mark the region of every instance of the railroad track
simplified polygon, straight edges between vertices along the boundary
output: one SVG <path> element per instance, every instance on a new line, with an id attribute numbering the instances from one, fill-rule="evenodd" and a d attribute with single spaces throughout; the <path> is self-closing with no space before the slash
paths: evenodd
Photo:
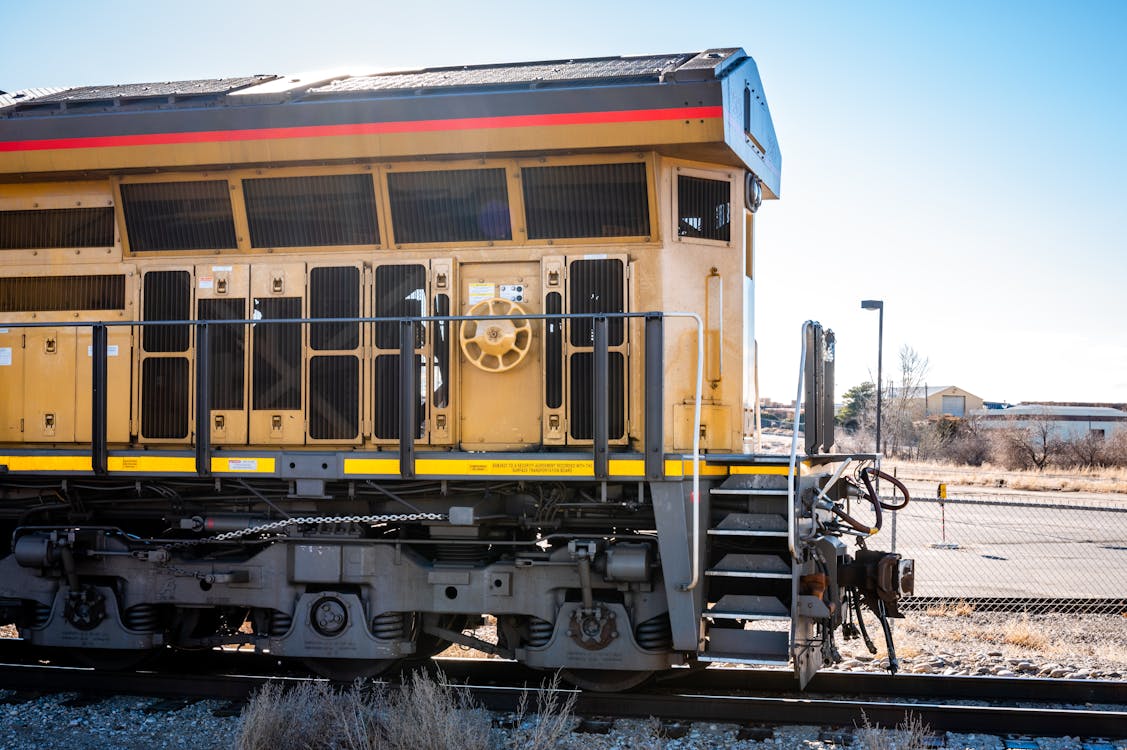
<path id="1" fill-rule="evenodd" d="M 1127 683 L 1120 681 L 1053 680 L 1033 678 L 963 677 L 826 672 L 818 675 L 805 693 L 798 693 L 791 672 L 776 670 L 712 669 L 688 671 L 676 678 L 661 680 L 643 690 L 614 696 L 580 693 L 575 712 L 584 717 L 625 718 L 657 717 L 669 721 L 708 721 L 750 725 L 815 724 L 849 728 L 868 723 L 893 727 L 912 715 L 936 732 L 947 732 L 1114 738 L 1127 738 Z M 239 703 L 269 680 L 311 680 L 278 667 L 277 660 L 261 655 L 211 652 L 194 656 L 190 669 L 163 668 L 138 672 L 107 672 L 84 668 L 29 663 L 0 665 L 0 685 L 27 695 L 68 692 L 93 701 L 97 695 L 139 695 L 173 699 L 207 698 Z M 523 692 L 537 687 L 545 676 L 514 663 L 495 660 L 439 659 L 434 662 L 448 680 L 467 685 L 480 705 L 495 711 L 514 711 Z"/>

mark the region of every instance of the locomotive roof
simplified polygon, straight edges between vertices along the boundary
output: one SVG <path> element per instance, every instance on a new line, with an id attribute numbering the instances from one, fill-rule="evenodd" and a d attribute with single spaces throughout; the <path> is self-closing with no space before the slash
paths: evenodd
<path id="1" fill-rule="evenodd" d="M 619 131 L 601 145 L 599 135 L 571 145 L 566 138 L 547 138 L 542 147 L 532 137 L 506 149 L 504 139 L 495 136 L 485 144 L 452 145 L 450 154 L 565 150 L 617 146 L 659 147 L 670 144 L 686 156 L 747 166 L 762 180 L 770 198 L 778 193 L 779 153 L 757 70 L 742 48 L 718 48 L 698 52 L 429 68 L 358 75 L 262 75 L 182 81 L 27 90 L 0 96 L 0 175 L 34 171 L 33 165 L 46 164 L 45 172 L 60 171 L 65 159 L 14 158 L 27 152 L 87 150 L 101 146 L 149 147 L 147 163 L 141 153 L 120 160 L 120 167 L 217 166 L 215 156 L 186 157 L 187 143 L 210 142 L 205 134 L 217 134 L 213 140 L 227 142 L 275 137 L 370 136 L 403 131 L 406 123 L 430 123 L 422 130 L 443 130 L 435 122 L 447 123 L 452 130 L 612 124 L 631 125 L 666 123 L 662 130 L 639 128 L 634 144 Z M 113 168 L 118 154 L 107 160 L 104 153 L 95 159 L 78 159 L 75 169 Z M 408 155 L 382 152 L 378 143 L 359 144 L 356 158 Z M 255 162 L 250 150 L 226 149 L 228 163 Z M 670 129 L 669 123 L 704 124 L 708 119 L 714 127 L 708 132 Z M 428 145 L 416 155 L 441 155 Z M 737 111 L 750 104 L 750 116 Z M 154 145 L 180 148 L 155 151 Z"/>

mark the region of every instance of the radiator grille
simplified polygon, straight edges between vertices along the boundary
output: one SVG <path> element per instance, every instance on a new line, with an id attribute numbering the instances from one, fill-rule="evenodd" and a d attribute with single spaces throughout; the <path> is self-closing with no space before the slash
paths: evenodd
<path id="1" fill-rule="evenodd" d="M 311 269 L 309 276 L 310 318 L 360 318 L 360 270 L 355 267 L 323 267 Z M 359 323 L 315 323 L 310 325 L 310 347 L 315 350 L 351 350 L 359 347 Z"/>
<path id="2" fill-rule="evenodd" d="M 346 245 L 373 245 L 379 243 L 373 182 L 370 174 L 248 179 L 242 181 L 252 247 L 292 247 Z"/>
<path id="3" fill-rule="evenodd" d="M 375 284 L 374 317 L 419 317 L 426 314 L 426 269 L 423 265 L 384 265 L 376 267 L 374 280 Z M 399 350 L 399 324 L 394 322 L 375 323 L 375 338 L 377 348 Z M 420 322 L 416 327 L 415 348 L 421 347 L 424 342 L 424 327 Z"/>
<path id="4" fill-rule="evenodd" d="M 646 167 L 640 163 L 522 168 L 522 179 L 528 235 L 529 239 L 586 238 L 649 235 L 649 212 Z"/>
<path id="5" fill-rule="evenodd" d="M 253 408 L 257 410 L 296 410 L 301 408 L 301 381 L 302 335 L 300 323 L 265 324 L 259 323 L 254 326 L 253 347 Z M 254 300 L 255 317 L 263 319 L 293 319 L 301 317 L 301 298 L 270 298 Z"/>
<path id="6" fill-rule="evenodd" d="M 509 240 L 512 238 L 505 169 L 482 169 L 401 173 L 388 174 L 388 188 L 395 242 L 400 243 L 459 242 Z"/>
<path id="7" fill-rule="evenodd" d="M 244 408 L 245 362 L 245 346 L 246 330 L 245 325 L 213 325 L 208 327 L 208 375 L 209 407 L 213 410 L 240 410 Z M 198 301 L 198 319 L 203 320 L 245 320 L 246 299 L 206 299 Z"/>
<path id="8" fill-rule="evenodd" d="M 713 240 L 730 241 L 731 208 L 730 183 L 724 180 L 715 180 L 678 175 L 678 236 Z"/>
<path id="9" fill-rule="evenodd" d="M 440 321 L 432 323 L 433 351 L 433 383 L 432 402 L 435 408 L 445 408 L 449 406 L 449 395 L 450 379 L 449 366 L 451 353 L 450 322 Z M 439 316 L 450 316 L 451 305 L 449 295 L 435 295 L 434 302 L 434 315 Z"/>
<path id="10" fill-rule="evenodd" d="M 312 439 L 355 439 L 359 433 L 359 358 L 349 355 L 339 356 L 315 356 L 310 359 L 309 432 Z"/>
<path id="11" fill-rule="evenodd" d="M 145 274 L 143 285 L 143 321 L 189 320 L 190 316 L 191 280 L 188 270 L 154 271 Z M 188 350 L 190 339 L 190 330 L 188 325 L 145 325 L 142 338 L 144 350 L 148 352 L 183 352 Z"/>
<path id="12" fill-rule="evenodd" d="M 572 438 L 580 440 L 589 440 L 593 438 L 592 408 L 593 389 L 592 374 L 593 352 L 580 352 L 571 355 L 570 408 L 569 424 Z M 624 437 L 625 423 L 624 358 L 621 352 L 608 352 L 608 439 L 614 440 Z"/>
<path id="13" fill-rule="evenodd" d="M 382 355 L 375 358 L 374 388 L 375 402 L 374 436 L 379 439 L 398 439 L 401 402 L 399 388 L 400 383 L 399 370 L 399 355 Z M 420 396 L 416 405 L 416 439 L 423 438 L 425 426 L 425 402 L 421 395 L 426 389 L 419 387 Z M 420 385 L 424 382 L 424 358 L 417 355 L 417 368 Z"/>
<path id="14" fill-rule="evenodd" d="M 182 439 L 188 436 L 188 404 L 189 362 L 185 357 L 146 358 L 142 364 L 142 390 L 141 419 L 142 436 L 146 438 L 169 439 Z"/>
<path id="15" fill-rule="evenodd" d="M 228 184 L 225 180 L 121 184 L 122 204 L 130 250 L 136 252 L 176 250 L 231 249 L 237 247 Z"/>
<path id="16" fill-rule="evenodd" d="M 545 323 L 545 392 L 547 408 L 560 408 L 563 397 L 563 318 L 548 318 Z M 545 312 L 549 315 L 562 313 L 562 296 L 559 292 L 548 293 L 545 302 Z"/>
<path id="17" fill-rule="evenodd" d="M 569 279 L 570 312 L 574 314 L 592 314 L 612 312 L 624 312 L 624 268 L 621 260 L 581 260 L 571 263 Z M 572 319 L 570 327 L 570 343 L 574 346 L 588 347 L 593 345 L 594 335 L 593 324 L 590 320 Z M 621 346 L 624 338 L 624 323 L 622 318 L 608 319 L 608 346 Z"/>
<path id="18" fill-rule="evenodd" d="M 0 312 L 16 312 L 78 310 L 119 310 L 125 308 L 125 275 L 99 275 L 95 276 L 57 276 L 0 278 Z"/>
<path id="19" fill-rule="evenodd" d="M 0 249 L 30 249 L 108 247 L 114 245 L 114 215 L 111 207 L 0 211 Z"/>

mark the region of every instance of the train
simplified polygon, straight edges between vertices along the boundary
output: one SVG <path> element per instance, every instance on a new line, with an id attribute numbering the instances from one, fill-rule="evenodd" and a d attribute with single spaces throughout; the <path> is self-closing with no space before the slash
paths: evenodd
<path id="1" fill-rule="evenodd" d="M 661 673 L 719 662 L 790 667 L 802 684 L 839 657 L 836 638 L 864 634 L 863 607 L 880 620 L 895 667 L 889 622 L 913 586 L 914 561 L 865 546 L 894 502 L 880 498 L 878 455 L 834 452 L 832 331 L 812 321 L 794 333 L 802 355 L 792 450 L 787 456 L 758 450 L 754 293 L 757 210 L 780 195 L 780 151 L 756 62 L 743 49 L 398 70 L 373 73 L 270 75 L 0 93 L 0 603 L 0 620 L 31 648 L 59 649 L 101 668 L 128 668 L 166 649 L 252 648 L 338 681 L 371 676 L 428 659 L 455 643 L 553 672 L 585 690 L 626 691 Z"/>

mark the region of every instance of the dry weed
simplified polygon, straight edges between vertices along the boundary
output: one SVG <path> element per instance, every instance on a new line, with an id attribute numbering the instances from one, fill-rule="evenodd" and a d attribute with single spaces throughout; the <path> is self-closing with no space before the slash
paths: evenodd
<path id="1" fill-rule="evenodd" d="M 1040 629 L 1033 628 L 1027 615 L 1023 615 L 1019 620 L 1012 620 L 1004 625 L 1001 639 L 1003 643 L 1037 651 L 1043 651 L 1049 644 L 1049 640 Z"/>
<path id="2" fill-rule="evenodd" d="M 892 729 L 884 729 L 873 726 L 862 710 L 862 726 L 854 732 L 855 747 L 861 750 L 925 750 L 928 746 L 927 740 L 931 729 L 915 714 L 910 713 L 903 722 Z"/>
<path id="3" fill-rule="evenodd" d="M 303 683 L 287 691 L 280 683 L 270 682 L 256 693 L 243 711 L 236 747 L 240 750 L 326 750 L 332 748 L 356 748 L 369 746 L 348 744 L 343 725 L 353 723 L 342 719 L 363 700 L 355 688 L 345 696 L 338 695 L 325 683 Z M 361 709 L 356 714 L 365 714 L 367 710 Z"/>
<path id="4" fill-rule="evenodd" d="M 489 713 L 475 705 L 468 691 L 427 677 L 422 672 L 413 672 L 398 690 L 387 694 L 387 709 L 382 722 L 384 747 L 394 750 L 414 750 L 419 747 L 429 750 L 489 750 L 492 723 Z"/>
<path id="5" fill-rule="evenodd" d="M 561 678 L 558 671 L 548 683 L 542 683 L 538 706 L 535 714 L 530 714 L 529 691 L 522 692 L 514 719 L 515 727 L 510 734 L 507 746 L 512 750 L 550 750 L 557 747 L 564 738 L 571 732 L 574 721 L 574 708 L 578 695 L 577 691 L 565 691 L 561 689 Z"/>
<path id="6" fill-rule="evenodd" d="M 927 615 L 935 617 L 967 617 L 971 615 L 975 612 L 975 606 L 964 600 L 958 600 L 960 601 L 953 605 L 943 602 L 927 607 L 924 612 Z"/>

